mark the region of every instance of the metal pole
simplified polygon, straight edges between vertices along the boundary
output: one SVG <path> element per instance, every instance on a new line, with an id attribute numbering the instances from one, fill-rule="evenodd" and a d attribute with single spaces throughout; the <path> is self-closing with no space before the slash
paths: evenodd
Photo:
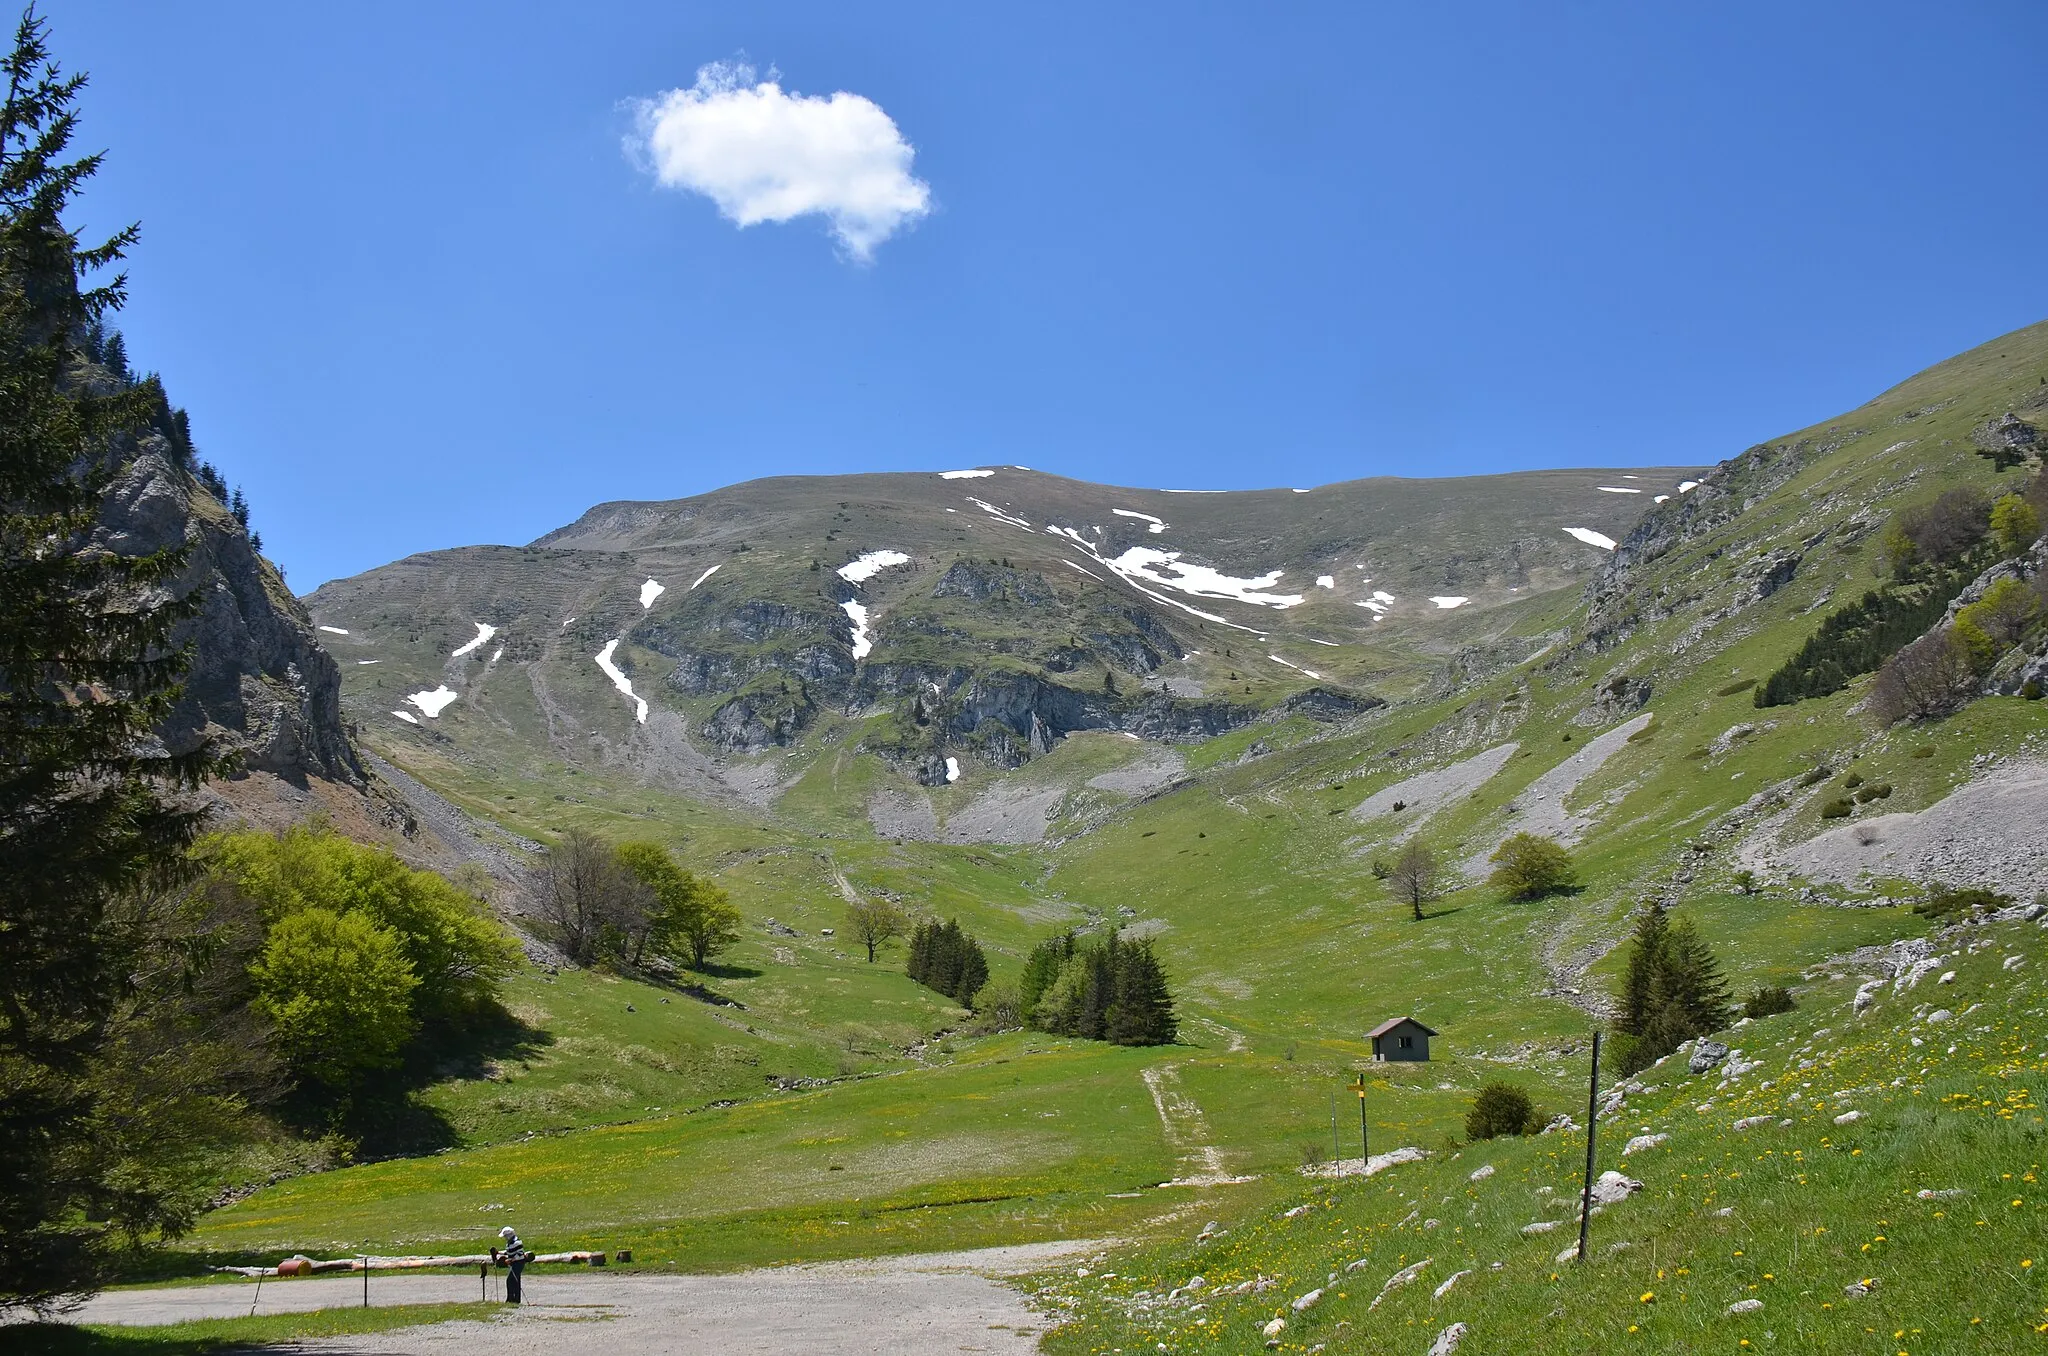
<path id="1" fill-rule="evenodd" d="M 361 1257 L 363 1276 L 363 1294 L 362 1307 L 369 1308 L 369 1256 L 366 1254 Z"/>
<path id="2" fill-rule="evenodd" d="M 1361 1073 L 1360 1080 L 1359 1102 L 1361 1114 L 1361 1149 L 1362 1153 L 1361 1174 L 1368 1173 L 1370 1160 L 1366 1100 L 1363 1075 Z"/>
<path id="3" fill-rule="evenodd" d="M 1591 1067 L 1589 1077 L 1589 1091 L 1586 1156 L 1583 1182 L 1577 1260 L 1583 1262 L 1586 1257 L 1596 1145 L 1598 1103 L 1598 1072 L 1602 1032 L 1596 1028 L 1593 1034 Z"/>
<path id="4" fill-rule="evenodd" d="M 252 1304 L 249 1316 L 253 1318 L 255 1316 L 257 1305 L 260 1301 L 260 1293 L 263 1280 L 263 1277 L 260 1273 L 256 1278 L 257 1283 L 254 1297 L 252 1299 Z"/>
<path id="5" fill-rule="evenodd" d="M 1333 1161 L 1341 1160 L 1341 1145 L 1339 1136 L 1336 1105 L 1335 1088 L 1330 1090 L 1330 1120 L 1333 1142 Z"/>

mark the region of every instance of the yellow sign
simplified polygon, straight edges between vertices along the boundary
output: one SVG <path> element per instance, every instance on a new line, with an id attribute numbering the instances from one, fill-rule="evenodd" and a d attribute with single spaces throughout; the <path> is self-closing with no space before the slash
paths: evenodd
<path id="1" fill-rule="evenodd" d="M 1353 1084 L 1349 1085 L 1349 1089 L 1353 1091 L 1362 1099 L 1366 1096 L 1367 1090 L 1367 1085 L 1361 1074 Z"/>

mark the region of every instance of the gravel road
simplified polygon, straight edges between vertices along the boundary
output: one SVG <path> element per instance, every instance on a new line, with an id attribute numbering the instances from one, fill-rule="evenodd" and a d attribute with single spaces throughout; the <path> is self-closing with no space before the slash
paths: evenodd
<path id="1" fill-rule="evenodd" d="M 1071 1241 L 964 1252 L 792 1266 L 725 1275 L 666 1275 L 544 1270 L 528 1273 L 525 1305 L 490 1318 L 291 1344 L 291 1352 L 365 1356 L 535 1355 L 606 1350 L 677 1356 L 759 1353 L 787 1356 L 1033 1351 L 1048 1320 L 1003 1280 L 1103 1246 L 1094 1241 Z M 72 1321 L 142 1325 L 247 1314 L 256 1291 L 253 1284 L 117 1291 L 101 1295 L 70 1316 Z M 258 1312 L 287 1312 L 356 1305 L 363 1295 L 360 1276 L 265 1282 Z M 475 1277 L 372 1275 L 371 1302 L 384 1305 L 475 1300 L 480 1294 Z"/>

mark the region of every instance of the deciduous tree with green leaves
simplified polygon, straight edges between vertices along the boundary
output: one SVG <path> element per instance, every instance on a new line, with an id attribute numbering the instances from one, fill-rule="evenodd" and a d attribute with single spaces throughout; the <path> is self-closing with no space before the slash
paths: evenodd
<path id="1" fill-rule="evenodd" d="M 1489 858 L 1496 865 L 1489 882 L 1513 899 L 1530 900 L 1570 889 L 1576 882 L 1574 867 L 1567 851 L 1553 839 L 1527 832 L 1518 832 L 1501 844 Z"/>

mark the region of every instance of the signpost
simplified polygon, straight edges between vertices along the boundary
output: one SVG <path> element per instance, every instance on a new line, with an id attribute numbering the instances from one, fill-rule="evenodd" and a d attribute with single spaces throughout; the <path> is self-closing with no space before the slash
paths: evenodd
<path id="1" fill-rule="evenodd" d="M 1365 1098 L 1367 1091 L 1367 1084 L 1361 1072 L 1349 1087 L 1358 1096 L 1361 1116 L 1361 1174 L 1369 1170 L 1369 1141 Z"/>

